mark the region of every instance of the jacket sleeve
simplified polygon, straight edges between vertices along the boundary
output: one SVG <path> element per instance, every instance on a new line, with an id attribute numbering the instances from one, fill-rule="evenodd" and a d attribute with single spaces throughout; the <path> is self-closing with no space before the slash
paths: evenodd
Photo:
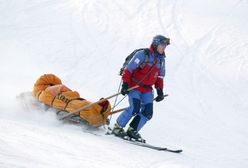
<path id="1" fill-rule="evenodd" d="M 130 61 L 125 69 L 124 69 L 122 77 L 123 82 L 131 83 L 129 82 L 131 82 L 132 73 L 144 62 L 145 58 L 145 52 L 143 51 L 138 51 L 133 57 Z"/>
<path id="2" fill-rule="evenodd" d="M 158 74 L 157 81 L 155 83 L 155 88 L 159 88 L 163 90 L 164 86 L 164 79 L 166 71 L 165 66 L 165 59 L 163 59 L 165 58 L 161 59 L 161 63 L 159 75 Z"/>

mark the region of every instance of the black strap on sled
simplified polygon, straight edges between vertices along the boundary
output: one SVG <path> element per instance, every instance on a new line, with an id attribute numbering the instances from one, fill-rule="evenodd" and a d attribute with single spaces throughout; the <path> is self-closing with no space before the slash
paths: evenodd
<path id="1" fill-rule="evenodd" d="M 75 98 L 73 99 L 66 99 L 69 101 L 66 101 L 66 105 L 65 105 L 64 109 L 65 111 L 67 107 L 70 102 L 74 100 L 82 100 L 82 101 L 86 99 L 82 98 Z"/>

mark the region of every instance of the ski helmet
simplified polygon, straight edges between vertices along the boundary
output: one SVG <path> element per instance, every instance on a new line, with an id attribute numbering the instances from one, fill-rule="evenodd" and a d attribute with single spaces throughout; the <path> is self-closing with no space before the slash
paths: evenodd
<path id="1" fill-rule="evenodd" d="M 157 36 L 153 37 L 152 45 L 155 47 L 159 46 L 157 45 L 162 45 L 166 46 L 170 44 L 170 39 L 165 37 L 166 36 L 160 35 L 155 35 Z"/>

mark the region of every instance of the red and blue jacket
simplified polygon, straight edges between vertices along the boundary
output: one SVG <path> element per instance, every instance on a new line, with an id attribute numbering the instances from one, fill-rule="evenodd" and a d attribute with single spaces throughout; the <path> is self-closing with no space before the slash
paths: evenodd
<path id="1" fill-rule="evenodd" d="M 159 54 L 154 52 L 152 48 L 150 48 L 150 50 L 147 63 L 143 62 L 146 61 L 146 54 L 144 50 L 139 51 L 135 54 L 126 67 L 123 72 L 122 78 L 123 82 L 124 82 L 128 83 L 128 87 L 130 88 L 138 84 L 140 86 L 134 89 L 141 92 L 148 92 L 152 91 L 152 87 L 155 83 L 155 88 L 159 88 L 163 89 L 164 85 L 164 83 L 163 79 L 165 75 L 165 54 Z M 143 81 L 140 84 L 139 81 Z"/>

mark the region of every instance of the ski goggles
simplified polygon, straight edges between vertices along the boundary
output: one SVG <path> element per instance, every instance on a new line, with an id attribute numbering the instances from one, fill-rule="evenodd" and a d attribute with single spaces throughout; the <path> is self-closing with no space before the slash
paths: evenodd
<path id="1" fill-rule="evenodd" d="M 160 41 L 159 44 L 160 45 L 166 46 L 170 45 L 170 39 L 168 38 L 165 39 Z"/>

